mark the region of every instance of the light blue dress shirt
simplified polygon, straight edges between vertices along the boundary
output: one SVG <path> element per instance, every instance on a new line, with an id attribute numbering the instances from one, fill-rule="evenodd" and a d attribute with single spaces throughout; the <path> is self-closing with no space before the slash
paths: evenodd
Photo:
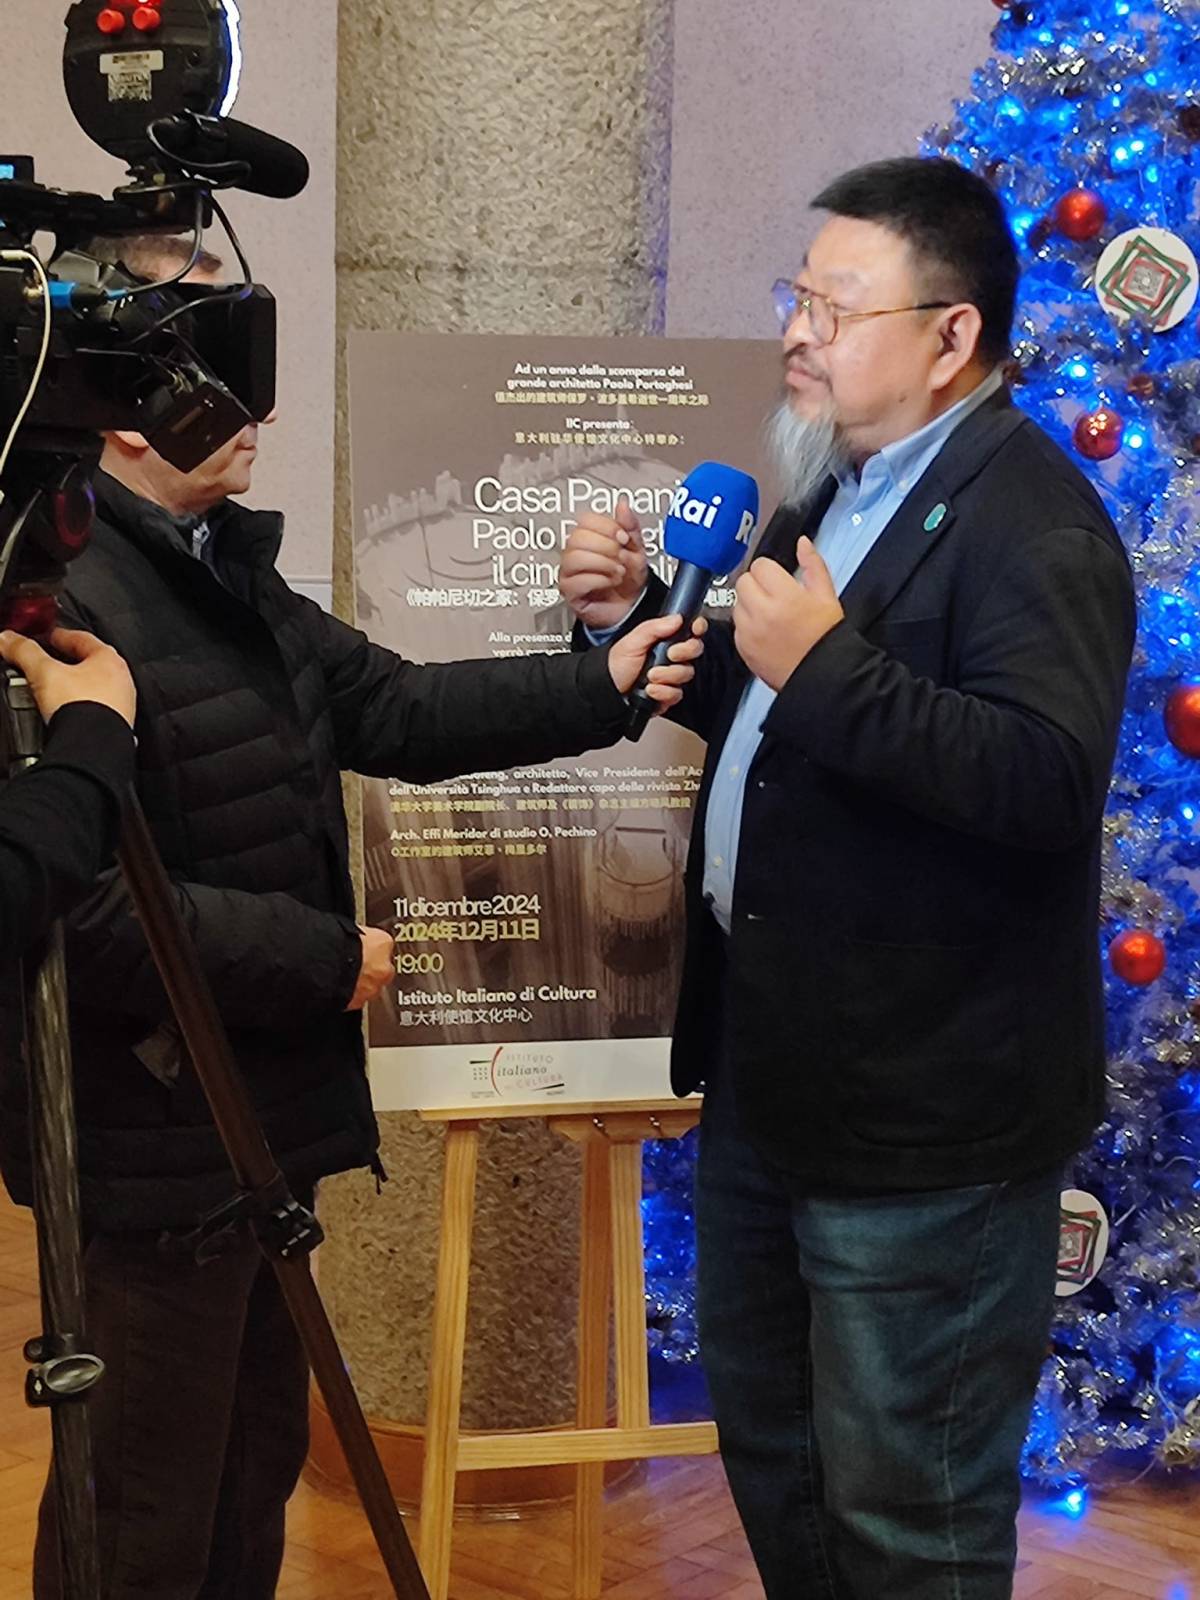
<path id="1" fill-rule="evenodd" d="M 819 527 L 815 544 L 830 571 L 836 591 L 840 596 L 905 500 L 959 425 L 1002 386 L 1002 374 L 998 369 L 963 400 L 908 438 L 892 443 L 866 461 L 859 479 L 848 473 L 839 475 L 839 487 Z M 719 924 L 727 934 L 731 927 L 735 871 L 747 775 L 761 742 L 761 727 L 776 698 L 776 692 L 756 677 L 748 684 L 720 756 L 707 804 L 703 894 Z"/>

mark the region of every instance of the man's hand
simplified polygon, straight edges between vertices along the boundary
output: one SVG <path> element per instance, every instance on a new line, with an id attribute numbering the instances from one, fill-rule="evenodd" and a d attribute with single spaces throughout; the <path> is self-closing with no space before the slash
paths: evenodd
<path id="1" fill-rule="evenodd" d="M 116 651 L 87 632 L 58 628 L 50 634 L 48 642 L 57 651 L 71 659 L 66 662 L 56 660 L 32 640 L 8 631 L 0 633 L 0 657 L 24 675 L 44 720 L 48 723 L 58 710 L 68 704 L 85 702 L 102 704 L 117 712 L 132 727 L 135 719 L 136 693 L 128 667 Z"/>
<path id="2" fill-rule="evenodd" d="M 615 518 L 589 512 L 581 517 L 566 544 L 560 566 L 559 587 L 564 598 L 581 621 L 597 631 L 617 626 L 637 603 L 647 584 L 648 564 L 638 518 L 634 515 L 625 496 L 619 497 Z"/>
<path id="3" fill-rule="evenodd" d="M 758 558 L 736 583 L 737 602 L 733 612 L 736 649 L 754 675 L 778 692 L 814 646 L 845 617 L 827 567 L 808 537 L 800 538 L 796 551 L 800 582 L 772 559 Z"/>
<path id="4" fill-rule="evenodd" d="M 614 643 L 610 648 L 608 662 L 613 682 L 621 694 L 628 694 L 640 677 L 648 655 L 656 644 L 677 634 L 682 626 L 682 616 L 675 614 L 644 622 Z M 693 637 L 670 647 L 669 654 L 670 665 L 652 668 L 646 688 L 647 697 L 657 702 L 656 716 L 673 707 L 683 698 L 683 689 L 695 676 L 694 663 L 703 652 L 703 636 L 708 623 L 702 616 L 693 623 Z"/>
<path id="5" fill-rule="evenodd" d="M 348 1012 L 360 1011 L 380 994 L 395 977 L 395 942 L 392 936 L 380 928 L 360 927 L 362 942 L 362 964 L 356 987 L 346 1008 Z"/>

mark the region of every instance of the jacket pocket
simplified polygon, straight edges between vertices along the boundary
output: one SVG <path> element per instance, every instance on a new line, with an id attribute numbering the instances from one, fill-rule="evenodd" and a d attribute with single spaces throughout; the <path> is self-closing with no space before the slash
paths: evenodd
<path id="1" fill-rule="evenodd" d="M 989 1141 L 1012 1131 L 1027 1112 L 1028 1091 L 1014 963 L 1029 956 L 1013 942 L 997 941 L 962 946 L 889 944 L 848 939 L 843 948 L 836 983 L 839 1000 L 842 1118 L 859 1139 L 882 1146 L 909 1147 L 966 1145 Z"/>
<path id="2" fill-rule="evenodd" d="M 888 655 L 903 663 L 916 675 L 942 681 L 944 674 L 948 628 L 946 617 L 880 621 L 870 630 L 869 639 Z"/>

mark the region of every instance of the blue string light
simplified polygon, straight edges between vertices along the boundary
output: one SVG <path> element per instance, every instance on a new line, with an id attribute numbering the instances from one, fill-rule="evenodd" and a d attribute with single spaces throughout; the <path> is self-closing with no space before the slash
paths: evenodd
<path id="1" fill-rule="evenodd" d="M 1049 1502 L 1046 1509 L 1064 1516 L 1072 1520 L 1079 1520 L 1085 1515 L 1087 1508 L 1087 1490 L 1082 1486 L 1070 1489 L 1057 1500 Z"/>

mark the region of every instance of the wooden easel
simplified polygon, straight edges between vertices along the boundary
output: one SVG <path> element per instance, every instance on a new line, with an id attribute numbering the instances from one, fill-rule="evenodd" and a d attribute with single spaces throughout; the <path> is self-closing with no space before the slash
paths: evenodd
<path id="1" fill-rule="evenodd" d="M 718 1446 L 712 1422 L 654 1425 L 650 1421 L 642 1215 L 642 1144 L 646 1139 L 679 1138 L 699 1121 L 699 1100 L 525 1107 L 508 1106 L 421 1113 L 425 1121 L 446 1123 L 445 1166 L 421 1496 L 419 1557 L 432 1600 L 447 1600 L 456 1473 L 480 1469 L 578 1463 L 573 1526 L 573 1600 L 595 1600 L 602 1592 L 601 1520 L 604 1464 L 612 1461 L 711 1454 Z M 582 1147 L 584 1164 L 576 1426 L 570 1430 L 460 1436 L 461 1398 L 477 1161 L 482 1121 L 536 1116 Z M 607 1426 L 610 1302 L 615 1322 L 616 1426 Z"/>

